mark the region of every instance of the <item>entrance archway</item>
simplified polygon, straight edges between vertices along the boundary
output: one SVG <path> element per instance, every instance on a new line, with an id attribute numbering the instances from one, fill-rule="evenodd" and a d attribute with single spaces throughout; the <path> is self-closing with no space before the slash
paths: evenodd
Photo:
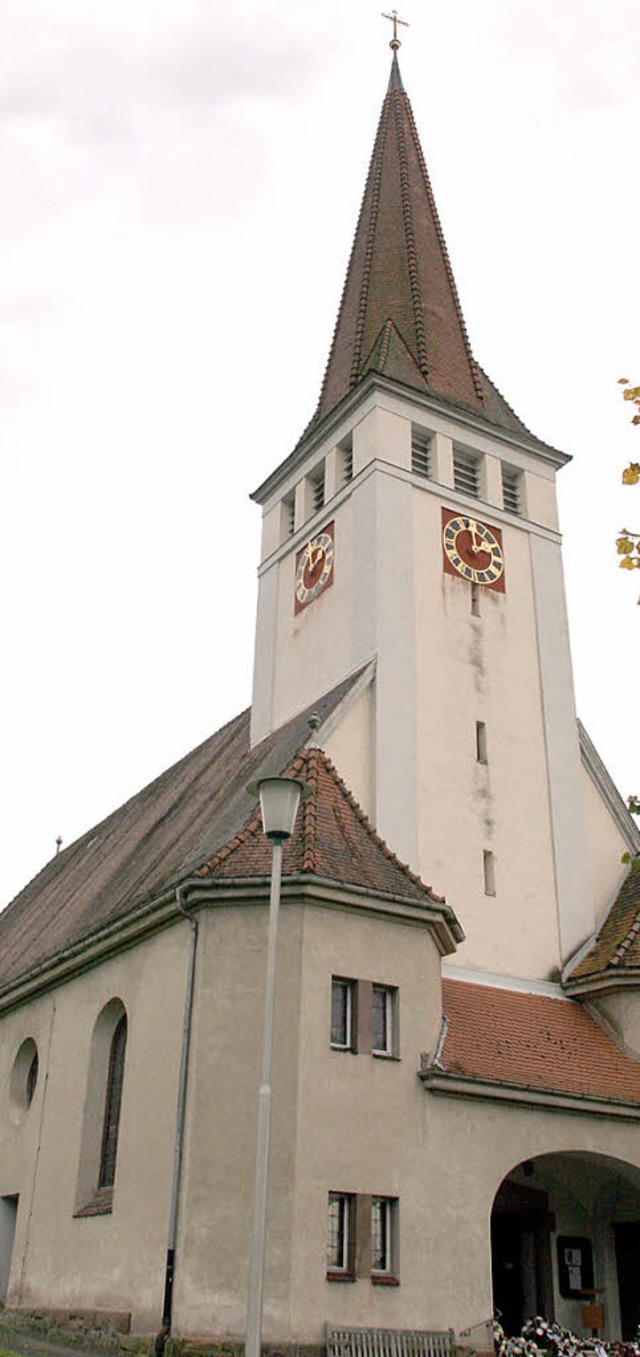
<path id="1" fill-rule="evenodd" d="M 545 1154 L 516 1165 L 502 1181 L 495 1196 L 491 1216 L 491 1245 L 494 1308 L 508 1336 L 518 1335 L 525 1320 L 540 1314 L 586 1337 L 595 1332 L 607 1339 L 632 1339 L 640 1322 L 640 1169 L 611 1157 L 581 1152 Z"/>

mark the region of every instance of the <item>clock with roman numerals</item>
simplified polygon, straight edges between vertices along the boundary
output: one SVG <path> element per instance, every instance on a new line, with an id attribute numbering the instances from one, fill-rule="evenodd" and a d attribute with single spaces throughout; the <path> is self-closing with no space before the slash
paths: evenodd
<path id="1" fill-rule="evenodd" d="M 490 528 L 482 521 L 465 514 L 443 509 L 442 520 L 443 564 L 446 572 L 458 575 L 472 583 L 503 592 L 505 588 L 504 563 L 501 531 L 497 528 Z"/>
<path id="2" fill-rule="evenodd" d="M 334 523 L 332 522 L 307 543 L 296 556 L 294 611 L 298 613 L 308 606 L 333 582 L 335 549 L 334 534 Z"/>

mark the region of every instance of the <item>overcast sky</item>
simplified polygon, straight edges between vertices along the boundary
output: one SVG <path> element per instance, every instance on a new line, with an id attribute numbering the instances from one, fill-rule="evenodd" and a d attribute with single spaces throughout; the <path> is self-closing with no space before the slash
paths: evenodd
<path id="1" fill-rule="evenodd" d="M 68 843 L 249 703 L 260 517 L 248 494 L 289 452 L 316 405 L 389 65 L 388 28 L 377 0 L 318 0 L 314 5 L 182 0 L 0 0 L 0 382 L 2 634 L 0 904 L 8 901 L 54 853 L 58 833 Z M 640 431 L 631 428 L 615 379 L 640 377 L 639 183 L 638 170 L 640 8 L 634 0 L 464 0 L 437 5 L 407 0 L 400 62 L 428 162 L 475 355 L 534 433 L 574 456 L 560 489 L 578 710 L 624 795 L 640 790 L 637 690 L 640 658 L 640 579 L 618 570 L 612 542 L 619 527 L 640 528 L 640 493 L 619 486 L 624 462 L 640 458 Z"/>

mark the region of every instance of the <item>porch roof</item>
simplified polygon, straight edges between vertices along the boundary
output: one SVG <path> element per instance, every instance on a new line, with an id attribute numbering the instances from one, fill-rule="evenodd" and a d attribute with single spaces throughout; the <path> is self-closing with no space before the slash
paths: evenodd
<path id="1" fill-rule="evenodd" d="M 640 1062 L 616 1044 L 578 1001 L 454 980 L 443 979 L 443 1007 L 449 1026 L 438 1064 L 440 1076 L 492 1084 L 636 1106 L 640 1106 Z"/>

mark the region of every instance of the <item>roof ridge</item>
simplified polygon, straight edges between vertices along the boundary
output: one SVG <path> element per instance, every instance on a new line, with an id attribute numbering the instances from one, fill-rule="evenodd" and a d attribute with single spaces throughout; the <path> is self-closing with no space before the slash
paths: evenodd
<path id="1" fill-rule="evenodd" d="M 478 368 L 472 349 L 444 234 L 437 207 L 410 100 L 405 92 L 407 116 L 431 211 L 435 229 L 443 259 L 456 313 L 460 326 L 471 372 L 474 388 L 480 402 L 484 405 L 484 393 Z"/>
<path id="2" fill-rule="evenodd" d="M 617 966 L 619 962 L 623 961 L 627 952 L 640 932 L 640 909 L 635 914 L 633 921 L 630 925 L 625 936 L 616 948 L 608 964 L 612 966 Z"/>
<path id="3" fill-rule="evenodd" d="M 303 802 L 303 814 L 304 820 L 303 829 L 304 837 L 302 870 L 314 873 L 316 869 L 317 823 L 318 771 L 318 748 L 309 748 L 306 752 L 306 759 L 307 785 L 312 786 L 312 794 L 307 796 Z"/>
<path id="4" fill-rule="evenodd" d="M 380 161 L 378 176 L 378 189 L 380 181 L 382 164 L 382 155 L 378 155 L 383 123 L 385 119 L 388 97 L 388 93 L 382 106 L 373 147 L 368 167 L 350 252 L 332 337 L 326 362 L 319 397 L 315 410 L 297 442 L 300 443 L 318 420 L 324 397 L 332 362 L 334 348 L 344 308 L 353 265 L 360 223 L 363 215 L 370 180 L 378 157 Z M 350 389 L 356 382 L 350 382 Z"/>
<path id="5" fill-rule="evenodd" d="M 539 443 L 545 441 L 539 439 L 531 431 L 518 414 L 497 385 L 484 369 L 480 363 L 475 363 L 480 375 L 493 389 L 500 400 L 506 407 L 516 422 L 520 425 L 522 430 L 531 438 Z"/>
<path id="6" fill-rule="evenodd" d="M 239 831 L 210 858 L 205 861 L 199 868 L 194 869 L 193 876 L 200 877 L 209 875 L 229 856 L 240 846 L 254 835 L 261 825 L 261 814 L 258 806 L 240 831 Z"/>
<path id="7" fill-rule="evenodd" d="M 428 379 L 429 372 L 426 347 L 426 338 L 418 272 L 417 253 L 413 217 L 407 151 L 402 123 L 401 106 L 403 99 L 410 109 L 408 97 L 404 91 L 396 90 L 392 94 L 400 176 L 402 212 L 409 273 L 409 280 L 418 352 L 418 365 L 424 377 Z"/>
<path id="8" fill-rule="evenodd" d="M 370 175 L 373 171 L 371 203 L 369 218 L 369 227 L 366 238 L 365 255 L 355 329 L 353 352 L 349 385 L 352 390 L 359 380 L 363 340 L 367 309 L 376 231 L 378 221 L 383 163 L 383 154 L 389 120 L 390 96 L 388 92 L 383 103 L 369 171 L 367 177 L 361 211 L 362 212 Z M 356 227 L 353 245 L 355 249 L 360 217 Z M 336 331 L 339 322 L 342 309 L 342 301 L 336 324 Z M 349 277 L 350 270 L 348 269 L 345 284 L 345 293 Z"/>
<path id="9" fill-rule="evenodd" d="M 358 819 L 387 860 L 391 862 L 402 871 L 405 876 L 429 895 L 434 902 L 446 904 L 446 898 L 438 895 L 405 863 L 399 858 L 377 832 L 370 820 L 337 770 L 331 759 L 323 749 L 317 747 L 316 751 L 320 756 L 325 767 Z"/>
<path id="10" fill-rule="evenodd" d="M 388 318 L 381 331 L 382 337 L 380 352 L 380 365 L 383 372 L 384 370 L 388 356 L 392 332 L 396 328 L 391 318 Z"/>
<path id="11" fill-rule="evenodd" d="M 324 769 L 381 855 L 435 903 L 446 904 L 446 899 L 436 894 L 406 863 L 402 862 L 377 832 L 366 814 L 338 772 L 330 757 L 318 746 L 303 746 L 281 776 L 299 777 L 311 791 L 303 796 L 300 832 L 302 843 L 302 873 L 315 875 L 317 871 L 317 841 L 318 801 L 320 793 L 320 768 Z M 235 851 L 257 834 L 261 826 L 261 811 L 257 806 L 243 827 L 210 858 L 193 872 L 196 877 L 210 876 Z"/>

